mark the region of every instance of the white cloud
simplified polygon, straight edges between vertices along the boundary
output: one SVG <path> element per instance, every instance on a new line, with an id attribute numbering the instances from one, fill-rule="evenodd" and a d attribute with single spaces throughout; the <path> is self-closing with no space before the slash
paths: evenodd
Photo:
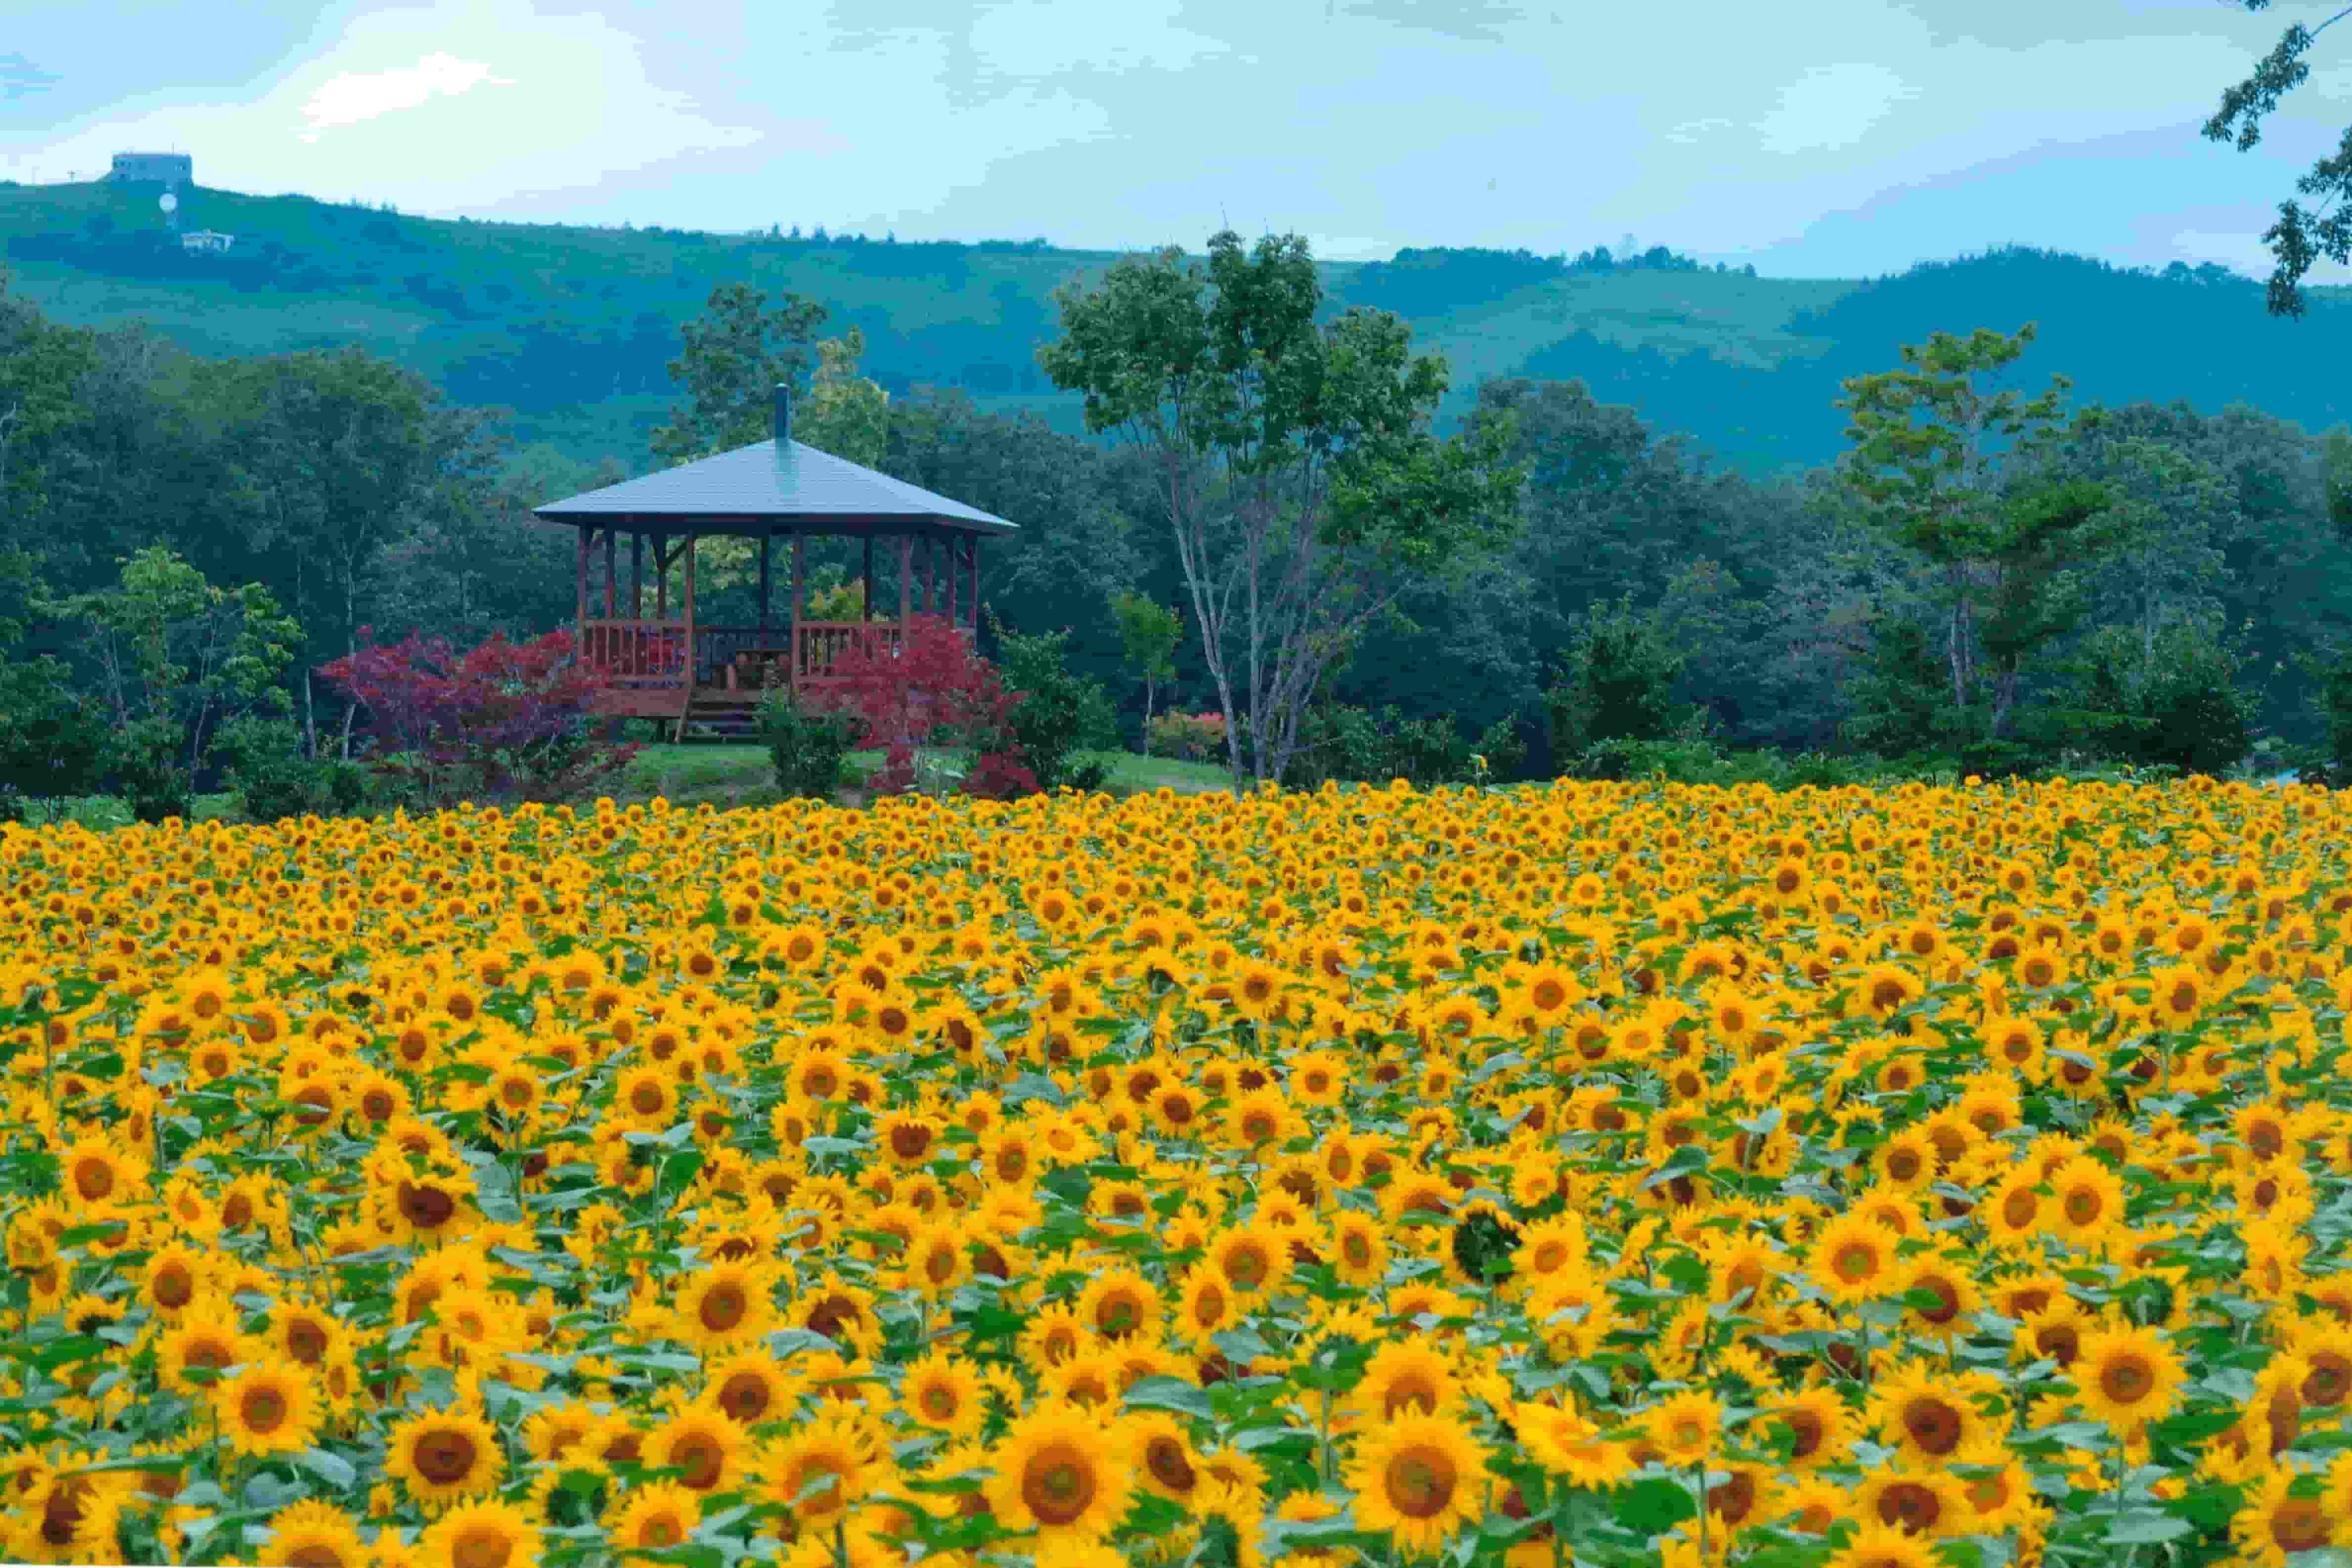
<path id="1" fill-rule="evenodd" d="M 1181 70 L 1205 58 L 1231 52 L 1226 42 L 1178 26 L 1179 0 L 1132 0 L 1113 7 L 1095 0 L 996 0 L 974 16 L 965 40 L 991 73 L 1033 81 L 1077 70 L 1130 71 L 1139 68 Z"/>
<path id="2" fill-rule="evenodd" d="M 1851 63 L 1811 68 L 1782 89 L 1777 108 L 1754 123 L 1763 151 L 1779 155 L 1848 148 L 1860 142 L 1900 100 L 1917 96 L 1902 77 L 1885 66 L 1869 63 Z"/>
<path id="3" fill-rule="evenodd" d="M 1720 117 L 1710 117 L 1683 122 L 1673 127 L 1665 132 L 1665 140 L 1680 144 L 1694 144 L 1707 137 L 1709 133 L 1733 128 L 1733 121 Z"/>
<path id="4" fill-rule="evenodd" d="M 373 72 L 341 72 L 316 89 L 300 110 L 310 128 L 300 136 L 305 142 L 315 142 L 326 130 L 355 124 L 394 111 L 421 108 L 436 96 L 456 97 L 481 85 L 514 86 L 512 79 L 495 76 L 488 64 L 463 60 L 438 51 L 420 58 L 415 66 Z"/>
<path id="5" fill-rule="evenodd" d="M 845 140 L 822 123 L 761 115 L 761 125 L 725 124 L 704 113 L 691 96 L 649 79 L 641 41 L 596 16 L 540 15 L 531 0 L 442 0 L 431 5 L 377 11 L 353 18 L 310 58 L 257 79 L 243 92 L 99 111 L 65 127 L 29 162 L 39 180 L 104 167 L 113 150 L 172 145 L 193 153 L 199 184 L 259 193 L 296 191 L 331 200 L 389 201 L 408 212 L 484 215 L 515 200 L 592 192 L 614 177 L 688 156 L 771 141 L 781 154 L 845 146 Z M 639 222 L 660 222 L 666 215 L 638 213 Z"/>
<path id="6" fill-rule="evenodd" d="M 430 215 L 741 228 L 777 221 L 919 237 L 1042 235 L 1076 247 L 1200 239 L 1230 216 L 1243 231 L 1299 229 L 1330 257 L 1381 257 L 1400 245 L 1476 245 L 1574 252 L 1632 227 L 1712 255 L 1789 251 L 1818 271 L 1953 251 L 2000 236 L 2115 235 L 2117 256 L 2169 260 L 2168 236 L 2263 227 L 2268 208 L 2337 137 L 2352 59 L 2320 60 L 2252 155 L 2210 147 L 2195 132 L 2222 90 L 2274 43 L 2281 22 L 2203 0 L 2136 0 L 2060 16 L 2042 0 L 1984 0 L 1958 9 L 1906 0 L 1694 1 L 1675 26 L 1701 46 L 1674 73 L 1654 73 L 1656 17 L 1636 10 L 1522 0 L 794 0 L 757 5 L 664 0 L 336 0 L 307 42 L 240 32 L 237 48 L 199 48 L 225 32 L 201 10 L 138 0 L 28 0 L 40 27 L 23 25 L 27 0 L 7 0 L 6 44 L 63 79 L 50 91 L 0 100 L 0 174 L 34 181 L 105 168 L 110 152 L 144 145 L 192 150 L 203 184 L 385 202 Z"/>

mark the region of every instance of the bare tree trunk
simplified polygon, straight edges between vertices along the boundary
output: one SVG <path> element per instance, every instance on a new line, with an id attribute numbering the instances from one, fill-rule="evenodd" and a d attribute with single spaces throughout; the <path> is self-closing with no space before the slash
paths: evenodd
<path id="1" fill-rule="evenodd" d="M 1168 510 L 1188 594 L 1192 596 L 1205 662 L 1217 691 L 1225 726 L 1228 766 L 1239 793 L 1245 776 L 1241 752 L 1238 716 L 1223 643 L 1225 622 L 1224 597 L 1208 579 L 1209 557 L 1200 521 L 1201 499 L 1188 493 L 1183 455 L 1171 438 L 1163 437 L 1161 447 Z"/>
<path id="2" fill-rule="evenodd" d="M 1956 710 L 1964 712 L 1966 708 L 1966 679 L 1963 648 L 1963 635 L 1961 614 L 1961 601 L 1956 598 L 1948 625 L 1948 663 L 1951 673 L 1953 700 Z"/>

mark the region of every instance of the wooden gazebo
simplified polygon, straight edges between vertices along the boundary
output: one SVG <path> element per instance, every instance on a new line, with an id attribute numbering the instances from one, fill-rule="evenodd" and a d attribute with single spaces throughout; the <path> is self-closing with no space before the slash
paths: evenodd
<path id="1" fill-rule="evenodd" d="M 536 517 L 577 529 L 578 628 L 583 656 L 616 671 L 602 711 L 677 721 L 681 736 L 690 721 L 733 728 L 770 687 L 822 687 L 842 651 L 861 643 L 878 651 L 895 650 L 914 614 L 940 615 L 969 632 L 978 627 L 981 540 L 1017 531 L 1013 523 L 792 440 L 789 392 L 774 389 L 774 438 L 535 509 Z M 757 540 L 759 624 L 719 626 L 697 621 L 696 541 L 706 534 Z M 865 618 L 856 621 L 809 620 L 803 615 L 807 584 L 805 541 L 812 536 L 862 538 Z M 874 559 L 877 537 L 896 552 L 899 591 L 897 621 L 875 620 Z M 772 548 L 780 536 L 792 541 L 790 616 L 780 626 L 772 607 Z M 677 613 L 671 606 L 670 569 L 683 563 Z M 623 537 L 627 542 L 625 592 L 621 579 Z"/>

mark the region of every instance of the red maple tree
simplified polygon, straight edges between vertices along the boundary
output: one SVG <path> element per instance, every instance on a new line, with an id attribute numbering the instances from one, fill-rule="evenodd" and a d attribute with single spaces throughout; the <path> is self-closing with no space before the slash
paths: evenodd
<path id="1" fill-rule="evenodd" d="M 925 746 L 961 746 L 973 756 L 963 783 L 966 793 L 996 800 L 1037 792 L 1036 781 L 1008 739 L 1008 721 L 1018 697 L 1003 689 L 995 668 L 979 656 L 967 635 L 941 616 L 913 616 L 900 639 L 876 635 L 857 639 L 835 656 L 830 669 L 838 679 L 820 701 L 857 717 L 865 726 L 859 745 L 885 752 L 884 769 L 869 782 L 877 795 L 903 793 L 916 783 L 916 750 Z"/>
<path id="2" fill-rule="evenodd" d="M 637 753 L 637 746 L 599 743 L 590 733 L 598 695 L 613 682 L 612 670 L 576 657 L 572 633 L 558 631 L 519 645 L 499 635 L 462 654 L 445 638 L 410 636 L 399 643 L 380 646 L 363 626 L 357 651 L 320 668 L 319 674 L 341 688 L 367 714 L 375 743 L 371 766 L 430 805 L 467 795 L 550 801 L 565 798 L 614 775 Z"/>

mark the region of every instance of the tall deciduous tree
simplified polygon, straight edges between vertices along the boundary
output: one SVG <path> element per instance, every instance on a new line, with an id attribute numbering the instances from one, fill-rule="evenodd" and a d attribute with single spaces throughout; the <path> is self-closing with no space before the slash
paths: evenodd
<path id="1" fill-rule="evenodd" d="M 2296 183 L 2297 194 L 2324 203 L 2343 202 L 2335 211 L 2307 211 L 2293 198 L 2280 203 L 2278 219 L 2263 236 L 2277 263 L 2266 290 L 2269 313 L 2301 318 L 2307 310 L 2299 284 L 2322 255 L 2339 263 L 2352 262 L 2352 127 L 2347 127 L 2336 153 L 2320 158 Z M 2352 15 L 2352 6 L 2344 6 L 2310 28 L 2299 22 L 2290 24 L 2273 50 L 2257 63 L 2252 75 L 2225 89 L 2219 108 L 2201 128 L 2206 140 L 2233 143 L 2242 153 L 2260 144 L 2262 122 L 2285 94 L 2306 80 L 2310 68 L 2304 57 L 2320 34 Z M 2238 0 L 2250 13 L 2267 10 L 2272 0 Z"/>
<path id="2" fill-rule="evenodd" d="M 485 433 L 478 416 L 446 408 L 436 389 L 415 374 L 353 348 L 332 354 L 307 353 L 274 357 L 236 366 L 231 394 L 239 400 L 230 462 L 253 504 L 254 543 L 290 568 L 291 608 L 309 634 L 313 655 L 352 652 L 383 554 L 430 505 L 436 488 L 468 466 L 470 450 Z M 315 700 L 308 672 L 313 658 L 305 660 L 304 720 L 315 743 Z"/>
<path id="3" fill-rule="evenodd" d="M 2055 457 L 2053 471 L 2098 480 L 2112 493 L 2114 510 L 2127 531 L 2113 558 L 2097 572 L 2093 588 L 2103 619 L 2136 625 L 2144 660 L 2154 658 L 2157 638 L 2166 626 L 2186 618 L 2202 618 L 2219 605 L 2215 594 L 2228 575 L 2221 543 L 2229 521 L 2230 498 L 2222 475 L 2198 456 L 2147 432 L 2137 418 L 2116 417 L 2085 422 Z"/>
<path id="4" fill-rule="evenodd" d="M 1145 682 L 1144 745 L 1139 749 L 1148 752 L 1150 730 L 1158 684 L 1175 678 L 1174 656 L 1183 630 L 1181 613 L 1143 595 L 1122 590 L 1108 601 L 1129 668 Z"/>
<path id="5" fill-rule="evenodd" d="M 794 437 L 816 448 L 868 468 L 877 467 L 886 452 L 889 427 L 889 396 L 879 384 L 859 374 L 858 363 L 866 346 L 862 329 L 853 325 L 843 338 L 824 340 L 817 345 L 818 364 L 805 405 L 794 414 Z"/>
<path id="6" fill-rule="evenodd" d="M 1246 253 L 1236 233 L 1213 236 L 1205 272 L 1173 247 L 1116 263 L 1091 291 L 1073 283 L 1058 292 L 1064 334 L 1038 355 L 1056 386 L 1082 391 L 1089 431 L 1117 430 L 1151 448 L 1203 656 L 1228 723 L 1228 760 L 1237 784 L 1279 778 L 1297 742 L 1299 721 L 1323 675 L 1396 601 L 1405 584 L 1502 543 L 1514 531 L 1523 473 L 1504 463 L 1507 420 L 1479 419 L 1459 438 L 1439 442 L 1427 426 L 1447 381 L 1442 360 L 1408 354 L 1408 329 L 1390 313 L 1351 308 L 1326 327 L 1315 322 L 1321 289 L 1304 238 L 1269 236 Z M 1247 717 L 1248 754 L 1238 721 Z"/>
<path id="7" fill-rule="evenodd" d="M 765 439 L 771 434 L 772 389 L 776 384 L 797 385 L 807 363 L 804 350 L 827 313 L 822 305 L 786 291 L 774 310 L 769 309 L 765 291 L 737 281 L 713 289 L 701 316 L 683 326 L 684 353 L 667 365 L 670 376 L 685 387 L 688 399 L 652 437 L 653 451 L 665 466 L 675 466 Z"/>
<path id="8" fill-rule="evenodd" d="M 2056 375 L 2042 395 L 2021 403 L 2011 389 L 1990 394 L 1980 382 L 2015 362 L 2036 331 L 2032 322 L 2011 336 L 1979 328 L 1967 340 L 1937 331 L 1925 345 L 1903 344 L 1899 369 L 1845 380 L 1840 405 L 1851 414 L 1845 478 L 1892 540 L 1930 562 L 1941 574 L 1948 616 L 1945 638 L 1952 705 L 1964 728 L 1987 677 L 1992 686 L 1987 732 L 2001 737 L 2016 702 L 2023 657 L 2066 624 L 2055 599 L 2073 585 L 2063 574 L 2102 553 L 2120 530 L 2097 486 L 2071 480 L 2028 496 L 2003 492 L 2011 460 L 2039 458 L 2055 439 L 2067 378 Z"/>

